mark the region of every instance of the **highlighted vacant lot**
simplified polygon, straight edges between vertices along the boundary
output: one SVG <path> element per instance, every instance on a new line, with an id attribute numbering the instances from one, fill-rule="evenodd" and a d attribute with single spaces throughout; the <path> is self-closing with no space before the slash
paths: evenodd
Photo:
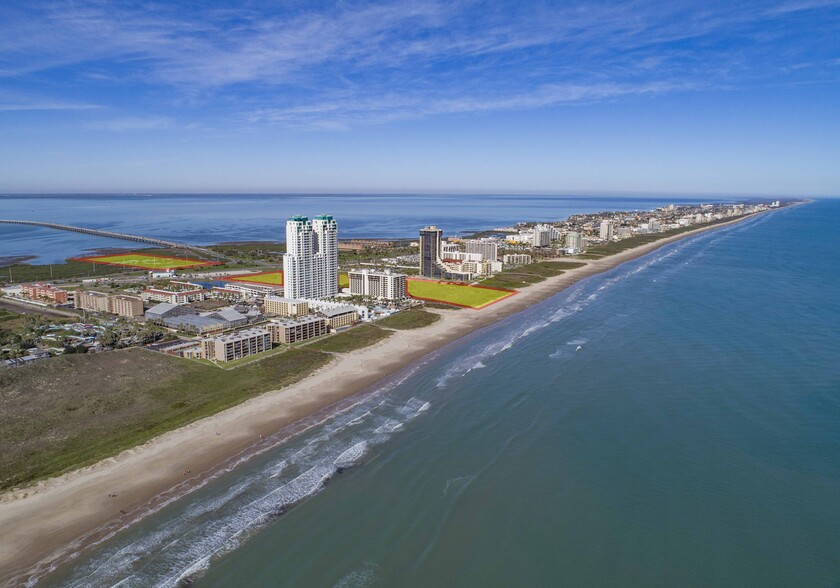
<path id="1" fill-rule="evenodd" d="M 224 278 L 225 281 L 241 282 L 264 285 L 280 286 L 283 285 L 283 271 L 271 271 L 234 276 Z"/>
<path id="2" fill-rule="evenodd" d="M 221 265 L 220 262 L 207 261 L 198 259 L 186 258 L 180 258 L 146 254 L 140 253 L 128 253 L 122 254 L 86 257 L 82 258 L 73 258 L 74 261 L 86 261 L 101 264 L 143 269 L 149 270 L 170 269 L 179 269 L 212 265 Z"/>
<path id="3" fill-rule="evenodd" d="M 439 282 L 415 279 L 408 279 L 408 293 L 413 298 L 434 302 L 438 302 L 478 310 L 515 294 L 516 292 L 509 290 L 444 282 Z"/>
<path id="4" fill-rule="evenodd" d="M 274 285 L 278 286 L 283 285 L 283 271 L 271 271 L 224 278 L 227 281 L 231 281 L 267 285 Z M 349 279 L 346 273 L 339 273 L 339 287 L 344 288 L 349 287 Z"/>

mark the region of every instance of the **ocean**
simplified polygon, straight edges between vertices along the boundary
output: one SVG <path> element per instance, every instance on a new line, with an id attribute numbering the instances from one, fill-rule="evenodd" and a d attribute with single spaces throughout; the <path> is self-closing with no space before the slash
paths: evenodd
<path id="1" fill-rule="evenodd" d="M 327 213 L 337 217 L 341 238 L 417 238 L 418 230 L 429 223 L 445 229 L 445 235 L 496 228 L 522 221 L 559 221 L 573 214 L 613 210 L 649 210 L 672 203 L 679 204 L 697 203 L 698 199 L 670 198 L 627 198 L 552 196 L 438 195 L 250 195 L 177 194 L 173 195 L 0 195 L 0 219 L 43 221 L 152 237 L 197 245 L 205 245 L 228 241 L 285 240 L 285 219 L 296 214 L 311 215 Z M 139 248 L 142 244 L 38 227 L 0 224 L 0 258 L 31 257 L 30 263 L 58 263 L 71 256 L 81 256 L 106 248 Z M 721 200 L 709 199 L 702 202 L 717 202 Z"/>
<path id="2" fill-rule="evenodd" d="M 764 215 L 679 241 L 605 273 L 587 279 L 545 301 L 456 342 L 362 397 L 326 422 L 242 464 L 107 541 L 42 582 L 48 586 L 387 586 L 641 586 L 837 586 L 840 581 L 840 433 L 840 201 L 825 200 Z"/>

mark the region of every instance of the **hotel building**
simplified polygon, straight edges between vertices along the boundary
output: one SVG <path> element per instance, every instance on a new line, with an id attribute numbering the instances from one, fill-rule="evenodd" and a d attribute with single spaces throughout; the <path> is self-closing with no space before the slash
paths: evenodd
<path id="1" fill-rule="evenodd" d="M 407 278 L 405 274 L 395 273 L 389 270 L 379 271 L 368 269 L 362 269 L 348 272 L 351 294 L 386 300 L 401 300 L 407 296 Z"/>

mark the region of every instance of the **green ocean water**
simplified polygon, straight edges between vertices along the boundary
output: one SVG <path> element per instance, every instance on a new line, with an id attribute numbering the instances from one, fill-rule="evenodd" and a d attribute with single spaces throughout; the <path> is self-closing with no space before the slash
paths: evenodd
<path id="1" fill-rule="evenodd" d="M 840 581 L 840 230 L 840 201 L 819 201 L 690 238 L 578 284 L 551 299 L 449 347 L 312 430 L 249 461 L 110 540 L 44 580 L 43 585 L 90 586 L 476 586 L 837 586 Z"/>

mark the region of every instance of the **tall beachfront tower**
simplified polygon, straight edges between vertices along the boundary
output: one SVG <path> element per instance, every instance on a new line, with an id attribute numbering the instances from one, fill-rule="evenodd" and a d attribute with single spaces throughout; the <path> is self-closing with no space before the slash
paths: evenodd
<path id="1" fill-rule="evenodd" d="M 287 220 L 286 227 L 286 252 L 283 257 L 284 285 L 284 297 L 297 299 L 313 297 L 313 233 L 312 224 L 306 216 L 295 216 Z"/>
<path id="2" fill-rule="evenodd" d="M 442 230 L 432 226 L 428 226 L 420 230 L 420 274 L 426 277 L 438 278 L 442 276 L 441 264 L 442 262 L 440 254 L 441 250 Z"/>
<path id="3" fill-rule="evenodd" d="M 312 220 L 313 240 L 313 266 L 315 275 L 314 279 L 315 287 L 318 293 L 318 298 L 335 296 L 339 292 L 338 277 L 338 230 L 336 220 L 330 215 L 318 215 Z"/>
<path id="4" fill-rule="evenodd" d="M 613 221 L 609 220 L 602 220 L 600 224 L 600 228 L 599 235 L 602 240 L 612 240 L 614 233 L 614 225 Z"/>
<path id="5" fill-rule="evenodd" d="M 334 218 L 328 215 L 320 215 L 310 221 L 307 217 L 297 216 L 288 219 L 286 227 L 286 243 L 287 251 L 283 258 L 284 282 L 284 294 L 286 298 L 326 298 L 338 294 L 338 249 L 337 224 Z"/>

